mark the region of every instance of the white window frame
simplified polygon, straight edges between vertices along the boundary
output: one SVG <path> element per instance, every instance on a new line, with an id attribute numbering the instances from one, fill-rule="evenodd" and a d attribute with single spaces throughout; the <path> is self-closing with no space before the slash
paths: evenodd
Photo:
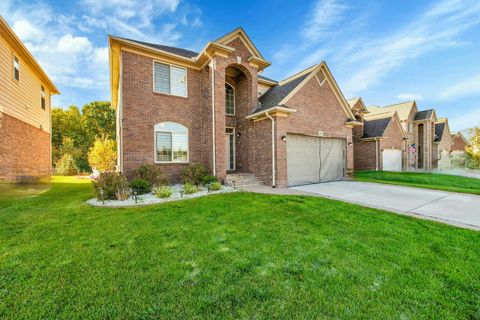
<path id="1" fill-rule="evenodd" d="M 236 129 L 237 128 L 233 127 L 226 126 L 226 129 L 232 129 L 233 132 L 231 133 L 227 133 L 226 131 L 226 135 L 232 135 L 233 137 L 233 169 L 230 169 L 229 166 L 230 165 L 228 162 L 228 169 L 226 170 L 232 171 L 236 170 Z M 227 146 L 228 148 L 230 147 L 228 146 Z"/>
<path id="2" fill-rule="evenodd" d="M 162 61 L 154 59 L 152 63 L 152 80 L 153 92 L 155 93 L 173 96 L 180 97 L 188 98 L 188 68 L 181 66 Z M 161 64 L 168 65 L 169 66 L 170 76 L 170 93 L 161 92 L 155 90 L 155 63 L 159 63 Z M 172 66 L 177 68 L 184 69 L 185 71 L 185 95 L 176 95 L 171 93 L 172 89 L 171 78 L 172 80 Z"/>
<path id="3" fill-rule="evenodd" d="M 190 138 L 189 137 L 189 128 L 186 126 L 180 123 L 173 121 L 163 121 L 154 125 L 154 163 L 161 164 L 184 164 L 189 163 L 190 150 L 189 145 Z M 157 124 L 161 124 L 162 123 L 172 123 L 177 124 L 186 128 L 187 132 L 186 134 L 187 136 L 187 160 L 185 161 L 173 161 L 173 142 L 171 147 L 172 151 L 172 161 L 157 161 L 157 132 L 170 133 L 172 136 L 172 143 L 173 141 L 173 136 L 175 133 L 171 131 L 161 130 L 156 130 L 155 127 Z"/>
<path id="4" fill-rule="evenodd" d="M 20 80 L 20 59 L 15 55 L 13 55 L 12 62 L 12 73 L 13 71 L 12 77 L 14 81 L 19 82 Z M 18 62 L 18 79 L 15 78 L 15 71 L 16 69 L 15 65 L 16 61 L 15 60 L 19 61 Z"/>
<path id="5" fill-rule="evenodd" d="M 233 113 L 227 113 L 226 108 L 226 103 L 225 106 L 225 114 L 229 116 L 235 116 L 236 112 L 236 101 L 235 103 L 236 97 L 236 92 L 235 87 L 231 84 L 227 82 L 225 82 L 225 86 L 226 85 L 230 86 L 233 90 Z M 226 101 L 226 92 L 225 94 L 225 103 Z"/>

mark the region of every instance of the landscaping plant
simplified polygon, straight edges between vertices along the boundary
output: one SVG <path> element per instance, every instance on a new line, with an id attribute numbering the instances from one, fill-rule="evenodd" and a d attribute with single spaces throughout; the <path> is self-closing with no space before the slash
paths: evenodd
<path id="1" fill-rule="evenodd" d="M 155 195 L 159 198 L 163 198 L 162 199 L 171 197 L 171 196 L 173 193 L 173 191 L 171 187 L 169 186 L 159 186 L 161 187 L 157 187 L 154 191 Z"/>
<path id="2" fill-rule="evenodd" d="M 95 140 L 93 147 L 90 148 L 88 155 L 88 162 L 91 168 L 94 168 L 100 171 L 100 172 L 111 171 L 115 169 L 117 158 L 116 148 L 116 144 L 114 140 L 100 138 Z"/>
<path id="3" fill-rule="evenodd" d="M 206 186 L 213 183 L 218 181 L 218 180 L 215 176 L 211 175 L 205 175 L 202 179 L 202 185 Z"/>
<path id="4" fill-rule="evenodd" d="M 59 160 L 56 165 L 56 171 L 57 175 L 70 176 L 78 174 L 78 168 L 76 167 L 75 160 L 71 154 L 65 153 Z"/>
<path id="5" fill-rule="evenodd" d="M 95 181 L 93 181 L 94 189 L 96 198 L 100 200 L 125 200 L 129 196 L 125 194 L 128 192 L 128 180 L 124 176 L 117 172 L 106 172 L 100 174 L 99 178 Z"/>
<path id="6" fill-rule="evenodd" d="M 135 172 L 135 178 L 143 179 L 149 183 L 152 188 L 168 185 L 169 183 L 167 178 L 163 174 L 161 170 L 160 166 L 153 164 L 146 164 L 140 166 Z"/>
<path id="7" fill-rule="evenodd" d="M 208 185 L 208 190 L 211 191 L 217 191 L 221 189 L 222 188 L 222 184 L 221 186 L 220 182 L 216 181 L 211 183 Z"/>
<path id="8" fill-rule="evenodd" d="M 196 186 L 200 186 L 202 184 L 203 180 L 209 173 L 207 169 L 204 165 L 200 164 L 194 164 L 186 167 L 182 170 L 181 174 L 182 178 L 182 182 L 185 184 L 187 183 L 192 184 Z"/>
<path id="9" fill-rule="evenodd" d="M 143 179 L 137 178 L 134 179 L 130 181 L 129 185 L 133 192 L 137 195 L 141 195 L 146 194 L 151 192 L 151 186 L 149 182 Z"/>
<path id="10" fill-rule="evenodd" d="M 193 194 L 199 191 L 198 186 L 195 185 L 190 183 L 185 183 L 183 186 L 183 190 L 185 194 Z"/>

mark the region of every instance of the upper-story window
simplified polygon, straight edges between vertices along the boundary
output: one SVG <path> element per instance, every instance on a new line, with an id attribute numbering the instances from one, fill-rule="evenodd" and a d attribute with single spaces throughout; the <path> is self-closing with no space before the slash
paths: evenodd
<path id="1" fill-rule="evenodd" d="M 44 111 L 46 108 L 46 98 L 45 89 L 43 85 L 41 87 L 41 107 Z"/>
<path id="2" fill-rule="evenodd" d="M 225 85 L 225 94 L 226 92 L 225 101 L 225 113 L 228 115 L 235 115 L 235 92 L 233 87 L 227 83 Z"/>
<path id="3" fill-rule="evenodd" d="M 178 96 L 187 97 L 187 72 L 186 68 L 176 66 L 158 62 L 154 62 L 154 91 L 156 92 Z"/>
<path id="4" fill-rule="evenodd" d="M 155 137 L 155 162 L 159 163 L 178 162 L 188 162 L 189 155 L 188 128 L 176 122 L 162 122 L 154 125 Z"/>
<path id="5" fill-rule="evenodd" d="M 20 63 L 18 58 L 16 57 L 14 57 L 13 60 L 13 76 L 15 80 L 19 81 L 20 77 Z"/>

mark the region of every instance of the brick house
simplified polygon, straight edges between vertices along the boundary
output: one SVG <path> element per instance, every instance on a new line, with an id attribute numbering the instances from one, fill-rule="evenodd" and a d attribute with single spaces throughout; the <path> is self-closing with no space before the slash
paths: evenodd
<path id="1" fill-rule="evenodd" d="M 452 133 L 451 136 L 451 152 L 465 152 L 465 148 L 469 146 L 470 145 L 466 138 L 464 137 L 462 133 L 458 132 L 456 133 Z"/>
<path id="2" fill-rule="evenodd" d="M 439 118 L 437 123 L 435 123 L 435 134 L 434 145 L 433 150 L 434 154 L 437 154 L 436 161 L 433 165 L 434 168 L 441 170 L 446 170 L 451 169 L 451 159 L 452 141 L 451 134 L 447 118 Z"/>
<path id="3" fill-rule="evenodd" d="M 406 135 L 397 112 L 391 111 L 375 114 L 371 114 L 365 106 L 361 98 L 355 98 L 348 101 L 353 112 L 357 120 L 364 124 L 354 128 L 353 132 L 354 152 L 354 164 L 355 170 L 372 170 L 395 171 L 402 171 L 404 166 L 405 153 Z"/>
<path id="4" fill-rule="evenodd" d="M 285 186 L 340 179 L 353 170 L 352 128 L 358 124 L 327 65 L 322 62 L 279 82 L 262 76 L 261 72 L 270 65 L 261 54 L 243 29 L 239 28 L 216 40 L 208 43 L 199 54 L 189 50 L 109 36 L 112 105 L 117 108 L 118 152 L 118 168 L 128 176 L 141 164 L 157 163 L 172 180 L 178 180 L 181 171 L 186 165 L 196 163 L 203 164 L 222 181 L 231 173 L 249 173 L 271 186 Z"/>
<path id="5" fill-rule="evenodd" d="M 51 95 L 60 93 L 25 46 L 7 24 L 4 18 L 0 16 L 0 81 L 1 85 L 0 102 L 0 135 L 2 143 L 0 145 L 0 180 L 16 180 L 37 178 L 50 175 L 51 171 L 51 108 L 50 99 Z"/>
<path id="6" fill-rule="evenodd" d="M 419 111 L 415 101 L 409 101 L 401 103 L 382 107 L 376 106 L 371 106 L 367 107 L 368 111 L 371 116 L 376 115 L 376 116 L 387 115 L 393 111 L 397 111 L 401 126 L 406 134 L 406 150 L 403 161 L 404 165 L 404 170 L 410 170 L 431 171 L 434 167 L 438 160 L 437 152 L 434 146 L 435 134 L 435 125 L 438 121 L 434 109 L 431 109 Z"/>

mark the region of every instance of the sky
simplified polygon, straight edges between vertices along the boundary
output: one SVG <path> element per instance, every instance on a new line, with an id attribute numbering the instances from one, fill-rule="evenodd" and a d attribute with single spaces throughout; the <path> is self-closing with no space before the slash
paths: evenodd
<path id="1" fill-rule="evenodd" d="M 399 1 L 327 0 L 299 1 L 253 1 L 135 0 L 72 0 L 68 1 L 40 0 L 0 0 L 0 13 L 30 50 L 62 93 L 53 97 L 53 106 L 64 107 L 74 104 L 80 106 L 93 100 L 109 100 L 108 34 L 200 51 L 206 43 L 242 26 L 265 58 L 273 64 L 264 71 L 263 75 L 279 80 L 321 61 L 326 61 L 346 98 L 361 96 L 367 105 L 385 105 L 415 99 L 420 110 L 435 108 L 439 117 L 448 117 L 452 132 L 480 125 L 480 0 Z"/>

